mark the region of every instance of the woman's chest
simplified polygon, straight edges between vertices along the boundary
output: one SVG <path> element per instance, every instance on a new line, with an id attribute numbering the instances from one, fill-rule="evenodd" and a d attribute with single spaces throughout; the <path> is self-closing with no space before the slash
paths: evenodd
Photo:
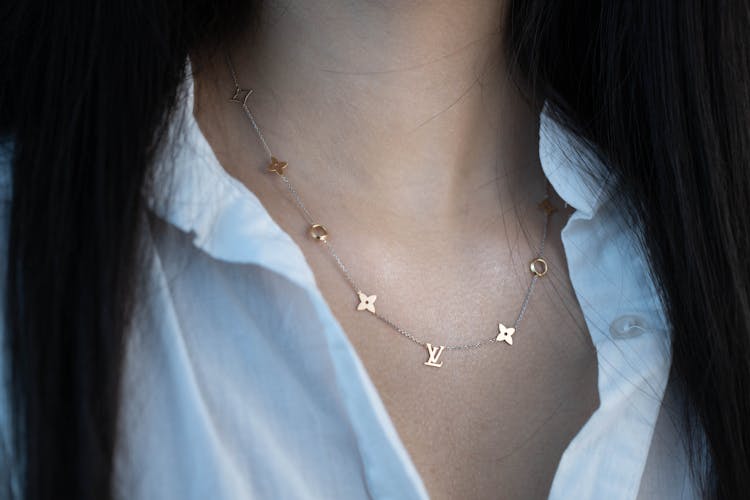
<path id="1" fill-rule="evenodd" d="M 537 331 L 537 321 L 529 321 L 526 329 L 527 337 L 518 339 L 509 350 L 492 343 L 485 349 L 442 352 L 440 368 L 429 366 L 430 353 L 426 348 L 400 338 L 378 325 L 344 324 L 345 330 L 357 333 L 351 339 L 432 499 L 465 498 L 546 498 L 562 453 L 598 404 L 596 355 L 593 350 L 583 342 L 565 346 L 553 336 L 575 336 L 571 330 Z"/>
<path id="2" fill-rule="evenodd" d="M 562 453 L 598 405 L 597 356 L 561 263 L 551 243 L 549 261 L 556 264 L 555 272 L 539 281 L 511 343 L 485 341 L 500 334 L 499 322 L 512 325 L 525 293 L 527 283 L 505 280 L 510 293 L 493 292 L 487 284 L 477 283 L 486 292 L 475 295 L 455 293 L 465 285 L 458 277 L 445 272 L 445 283 L 433 279 L 429 289 L 413 293 L 395 288 L 376 295 L 373 305 L 379 315 L 358 307 L 358 298 L 348 298 L 335 272 L 317 254 L 308 254 L 322 292 L 374 384 L 399 435 L 432 498 L 546 498 Z M 450 348 L 479 342 L 483 344 L 476 348 Z"/>

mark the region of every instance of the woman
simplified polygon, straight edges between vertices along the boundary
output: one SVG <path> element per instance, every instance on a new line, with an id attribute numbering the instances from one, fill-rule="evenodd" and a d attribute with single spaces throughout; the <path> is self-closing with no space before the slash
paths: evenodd
<path id="1" fill-rule="evenodd" d="M 3 140 L 4 318 L 3 486 L 8 498 L 741 498 L 749 488 L 750 316 L 747 275 L 750 138 L 748 78 L 750 6 L 740 1 L 631 2 L 449 1 L 398 3 L 287 0 L 283 2 L 186 2 L 24 3 L 8 7 L 4 18 L 0 112 Z"/>

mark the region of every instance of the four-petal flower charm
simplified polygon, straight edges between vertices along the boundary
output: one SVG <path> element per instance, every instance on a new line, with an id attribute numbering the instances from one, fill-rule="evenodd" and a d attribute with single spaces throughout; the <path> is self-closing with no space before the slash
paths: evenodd
<path id="1" fill-rule="evenodd" d="M 515 328 L 511 327 L 509 328 L 504 326 L 501 322 L 499 325 L 499 333 L 495 340 L 499 342 L 500 341 L 504 341 L 510 345 L 514 344 L 513 343 L 512 336 L 515 332 Z"/>
<path id="2" fill-rule="evenodd" d="M 278 160 L 277 158 L 272 156 L 271 158 L 271 162 L 266 169 L 270 172 L 274 172 L 281 176 L 285 175 L 284 174 L 284 170 L 287 166 L 287 162 Z"/>
<path id="3" fill-rule="evenodd" d="M 360 302 L 357 307 L 357 310 L 360 311 L 367 310 L 374 314 L 375 310 L 374 303 L 377 297 L 376 295 L 371 295 L 369 296 L 361 291 L 357 291 Z"/>
<path id="4" fill-rule="evenodd" d="M 556 213 L 557 209 L 551 202 L 549 198 L 544 198 L 538 205 L 538 207 L 542 209 L 546 214 L 547 215 L 552 215 L 555 211 Z"/>

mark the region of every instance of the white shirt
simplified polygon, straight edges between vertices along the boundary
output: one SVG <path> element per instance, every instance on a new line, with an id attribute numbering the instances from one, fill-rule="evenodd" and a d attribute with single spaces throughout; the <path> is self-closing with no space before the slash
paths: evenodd
<path id="1" fill-rule="evenodd" d="M 157 165 L 157 189 L 170 197 L 150 200 L 151 214 L 145 227 L 148 287 L 140 294 L 126 356 L 116 478 L 121 499 L 427 499 L 423 483 L 358 356 L 318 288 L 312 271 L 294 240 L 277 225 L 255 195 L 222 168 L 192 115 L 193 87 L 189 77 L 169 138 Z M 580 172 L 581 163 L 597 162 L 592 155 L 575 156 L 574 140 L 542 112 L 539 149 L 543 171 L 560 197 L 576 209 L 561 232 L 569 275 L 597 353 L 599 406 L 564 451 L 551 487 L 549 499 L 695 498 L 688 480 L 684 454 L 669 419 L 667 382 L 671 358 L 668 327 L 644 258 L 607 196 L 607 185 L 594 185 Z M 1 216 L 5 232 L 10 200 L 9 177 L 3 173 Z M 8 157 L 0 163 L 8 171 Z"/>

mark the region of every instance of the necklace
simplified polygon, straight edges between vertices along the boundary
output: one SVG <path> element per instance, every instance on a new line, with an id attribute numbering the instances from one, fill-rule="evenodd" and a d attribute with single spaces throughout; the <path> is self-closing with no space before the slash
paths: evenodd
<path id="1" fill-rule="evenodd" d="M 476 349 L 494 343 L 513 346 L 513 337 L 523 317 L 537 281 L 548 273 L 548 265 L 542 256 L 550 217 L 557 210 L 550 201 L 550 183 L 546 183 L 547 196 L 537 205 L 546 213 L 542 237 L 535 256 L 529 263 L 531 278 L 519 312 L 511 327 L 498 322 L 498 333 L 473 343 L 450 345 L 452 344 L 439 345 L 422 339 L 402 328 L 387 316 L 376 310 L 375 304 L 378 295 L 365 293 L 355 280 L 331 243 L 329 233 L 326 227 L 315 219 L 308 210 L 286 173 L 287 162 L 279 160 L 272 152 L 263 135 L 248 105 L 248 100 L 253 91 L 240 86 L 232 61 L 227 54 L 227 62 L 235 88 L 229 100 L 240 105 L 268 157 L 267 171 L 276 174 L 284 183 L 302 216 L 309 225 L 309 236 L 325 247 L 359 300 L 355 310 L 370 313 L 404 337 L 426 349 L 427 360 L 422 364 L 430 367 L 439 368 L 444 364 L 441 358 L 444 351 Z"/>

